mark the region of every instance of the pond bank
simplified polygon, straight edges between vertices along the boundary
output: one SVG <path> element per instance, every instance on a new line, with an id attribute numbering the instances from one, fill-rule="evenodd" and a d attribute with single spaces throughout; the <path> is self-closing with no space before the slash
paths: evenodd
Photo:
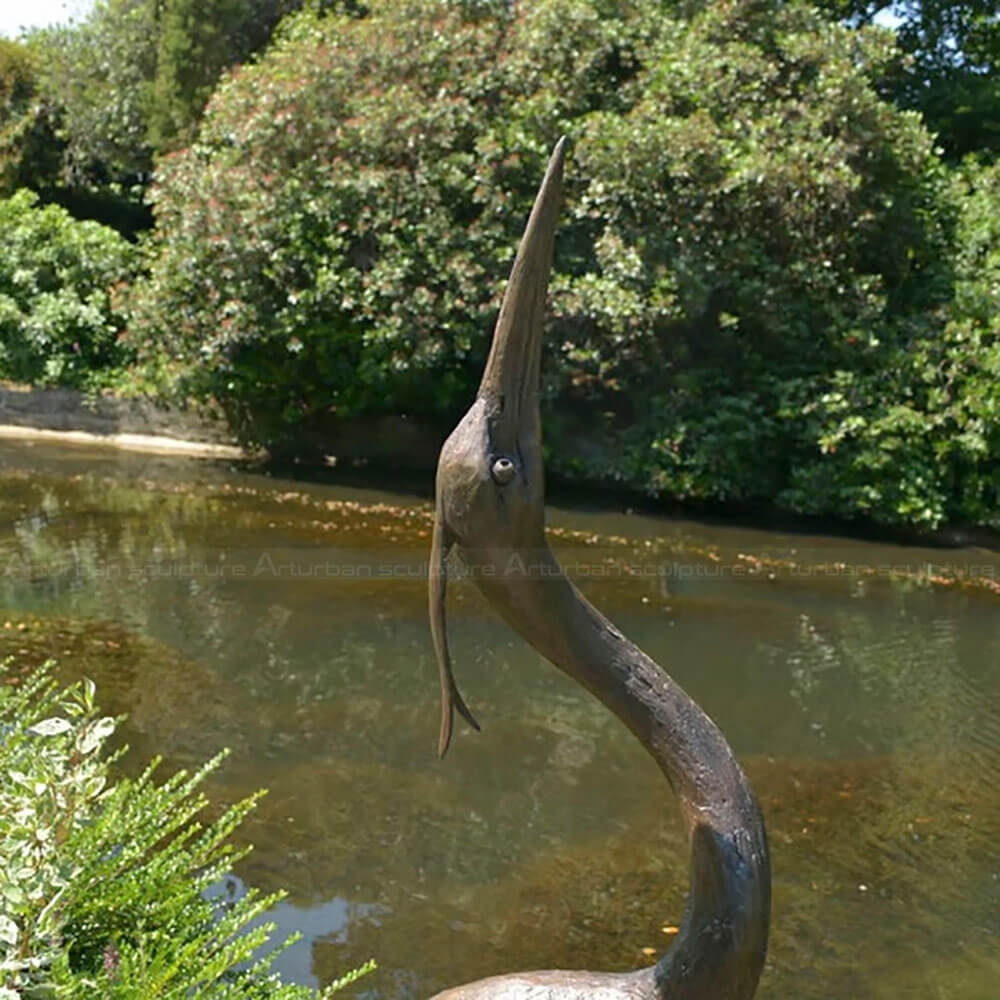
<path id="1" fill-rule="evenodd" d="M 236 459 L 249 457 L 245 449 L 239 446 L 224 424 L 193 412 L 168 408 L 145 399 L 110 396 L 89 396 L 77 391 L 57 388 L 42 388 L 0 383 L 0 438 L 98 445 L 126 450 L 209 458 Z"/>
<path id="2" fill-rule="evenodd" d="M 0 439 L 93 445 L 143 453 L 259 463 L 273 474 L 307 482 L 346 481 L 348 485 L 386 486 L 388 475 L 397 486 L 401 479 L 421 493 L 432 481 L 443 436 L 438 429 L 403 416 L 385 415 L 329 423 L 304 434 L 300 442 L 306 455 L 285 459 L 242 447 L 225 421 L 188 409 L 171 408 L 146 398 L 125 398 L 112 395 L 91 396 L 69 389 L 32 387 L 0 382 Z M 608 484 L 567 480 L 548 476 L 550 501 L 593 504 L 597 509 L 627 507 L 644 513 L 807 533 L 828 533 L 847 537 L 950 548 L 973 546 L 1000 552 L 1000 534 L 984 526 L 946 525 L 932 531 L 793 514 L 768 505 L 690 504 L 651 497 Z M 593 443 L 580 441 L 580 447 L 593 451 Z"/>
<path id="3" fill-rule="evenodd" d="M 51 430 L 8 424 L 0 424 L 0 439 L 93 445 L 154 454 L 173 454 L 186 457 L 201 457 L 219 459 L 239 459 L 247 457 L 246 451 L 236 446 L 184 440 L 165 436 L 125 433 L 104 434 L 92 432 Z"/>
<path id="4" fill-rule="evenodd" d="M 172 408 L 146 398 L 128 398 L 107 394 L 94 396 L 70 389 L 26 386 L 0 382 L 0 438 L 98 445 L 151 453 L 240 460 L 261 460 L 266 454 L 242 447 L 225 421 L 191 409 Z M 324 427 L 321 434 L 307 435 L 301 443 L 316 458 L 305 466 L 372 467 L 418 473 L 433 473 L 443 436 L 437 430 L 398 415 L 354 419 Z"/>

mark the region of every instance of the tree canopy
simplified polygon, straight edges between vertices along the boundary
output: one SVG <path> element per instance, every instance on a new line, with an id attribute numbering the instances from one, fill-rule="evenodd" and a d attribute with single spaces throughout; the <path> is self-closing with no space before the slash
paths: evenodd
<path id="1" fill-rule="evenodd" d="M 956 160 L 968 153 L 977 153 L 993 159 L 1000 151 L 1000 17 L 995 0 L 970 0 L 962 3 L 945 0 L 818 0 L 819 6 L 854 24 L 872 23 L 878 15 L 887 15 L 893 24 L 901 57 L 882 85 L 885 93 L 901 106 L 921 112 L 931 130 L 937 134 L 948 156 Z"/>
<path id="2" fill-rule="evenodd" d="M 84 20 L 30 33 L 22 43 L 3 42 L 0 58 L 0 193 L 11 193 L 19 186 L 29 186 L 49 198 L 60 200 L 80 217 L 96 217 L 130 233 L 150 223 L 140 210 L 145 190 L 152 177 L 155 157 L 191 142 L 204 108 L 222 72 L 265 46 L 280 18 L 302 0 L 259 0 L 251 5 L 238 0 L 98 0 Z M 46 126 L 43 157 L 32 132 Z M 8 108 L 7 91 L 14 103 Z"/>
<path id="3" fill-rule="evenodd" d="M 885 393 L 864 378 L 925 336 L 954 300 L 956 199 L 919 116 L 897 110 L 878 90 L 896 55 L 887 32 L 838 25 L 803 3 L 717 3 L 685 15 L 651 2 L 609 5 L 591 0 L 547 0 L 529 7 L 420 0 L 375 0 L 365 16 L 300 14 L 288 21 L 263 59 L 228 78 L 214 95 L 196 144 L 162 163 L 154 196 L 158 224 L 151 275 L 137 287 L 132 324 L 157 351 L 165 351 L 188 390 L 220 398 L 247 435 L 275 447 L 334 416 L 401 410 L 446 423 L 473 391 L 507 268 L 548 149 L 563 131 L 574 143 L 553 282 L 547 383 L 554 468 L 679 496 L 747 501 L 778 494 L 792 508 L 936 523 L 950 515 L 943 496 L 923 502 L 925 477 L 936 479 L 933 451 L 910 456 L 910 433 L 899 447 L 912 462 L 914 482 L 877 495 L 865 489 L 854 451 L 839 459 L 833 436 L 885 416 Z M 614 448 L 597 453 L 574 442 L 597 413 Z"/>
<path id="4" fill-rule="evenodd" d="M 395 412 L 446 428 L 474 391 L 509 265 L 548 151 L 563 132 L 571 138 L 571 160 L 551 288 L 545 394 L 550 469 L 561 475 L 701 502 L 776 503 L 784 509 L 928 526 L 950 521 L 996 522 L 999 507 L 996 219 L 997 21 L 988 4 L 895 3 L 896 31 L 871 23 L 886 5 L 865 0 L 731 0 L 664 4 L 656 0 L 372 0 L 366 5 L 269 1 L 101 0 L 86 22 L 0 47 L 0 178 L 135 233 L 136 220 L 88 209 L 82 195 L 155 210 L 155 226 L 144 241 L 144 273 L 113 301 L 128 311 L 124 350 L 169 393 L 220 403 L 244 438 L 277 450 L 321 450 L 331 421 Z"/>

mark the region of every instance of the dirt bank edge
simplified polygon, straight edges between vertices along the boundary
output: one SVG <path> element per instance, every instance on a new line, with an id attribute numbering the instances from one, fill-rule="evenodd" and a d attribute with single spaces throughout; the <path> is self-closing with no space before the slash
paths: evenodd
<path id="1" fill-rule="evenodd" d="M 145 452 L 213 458 L 243 458 L 248 454 L 235 441 L 225 424 L 190 411 L 168 408 L 142 398 L 121 398 L 113 396 L 91 396 L 69 389 L 32 387 L 0 382 L 0 439 L 59 441 Z"/>

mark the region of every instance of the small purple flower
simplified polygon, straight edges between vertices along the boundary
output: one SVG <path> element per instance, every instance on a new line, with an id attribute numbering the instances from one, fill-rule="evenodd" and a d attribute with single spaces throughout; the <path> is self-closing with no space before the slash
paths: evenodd
<path id="1" fill-rule="evenodd" d="M 103 959 L 103 968 L 108 977 L 113 979 L 118 968 L 120 960 L 120 954 L 116 946 L 113 941 L 109 941 L 105 949 Z"/>

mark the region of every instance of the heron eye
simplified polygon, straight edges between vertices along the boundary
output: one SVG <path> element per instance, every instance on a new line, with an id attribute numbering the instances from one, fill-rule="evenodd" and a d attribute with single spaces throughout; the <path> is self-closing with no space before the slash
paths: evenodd
<path id="1" fill-rule="evenodd" d="M 514 478 L 515 472 L 515 467 L 513 462 L 508 457 L 498 457 L 493 463 L 491 472 L 495 482 L 502 486 L 507 484 Z"/>

